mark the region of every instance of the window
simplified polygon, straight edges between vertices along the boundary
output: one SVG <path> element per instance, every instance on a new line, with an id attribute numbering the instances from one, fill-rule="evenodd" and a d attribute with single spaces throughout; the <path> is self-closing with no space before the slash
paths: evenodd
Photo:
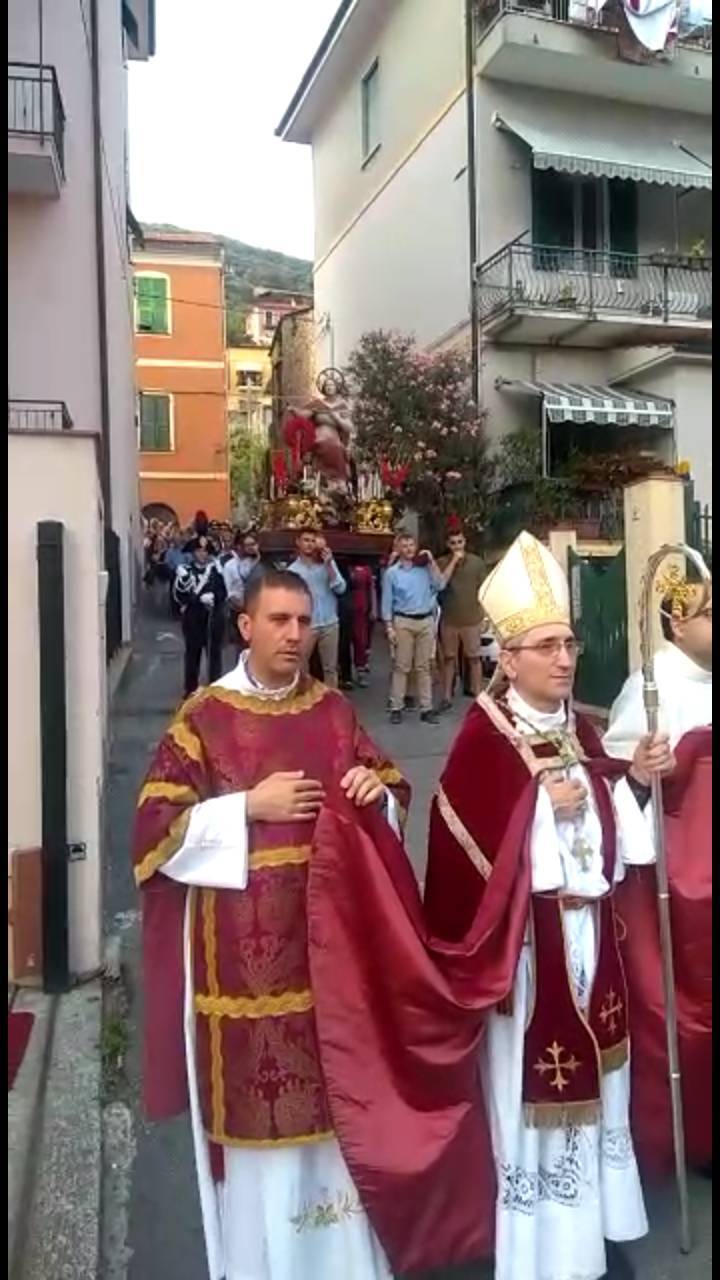
<path id="1" fill-rule="evenodd" d="M 238 369 L 236 372 L 236 385 L 241 388 L 262 387 L 263 376 L 261 371 L 245 369 Z"/>
<path id="2" fill-rule="evenodd" d="M 167 394 L 141 393 L 139 398 L 140 450 L 146 452 L 168 452 L 172 450 L 171 413 L 171 397 Z"/>
<path id="3" fill-rule="evenodd" d="M 377 59 L 363 78 L 361 85 L 362 133 L 362 153 L 363 161 L 368 160 L 375 152 L 380 145 L 379 114 L 379 63 Z"/>
<path id="4" fill-rule="evenodd" d="M 274 311 L 266 311 L 264 314 L 264 326 L 266 330 L 272 330 L 275 326 L 276 321 Z"/>
<path id="5" fill-rule="evenodd" d="M 535 268 L 556 271 L 563 268 L 606 273 L 622 277 L 635 276 L 637 268 L 638 231 L 637 186 L 630 180 L 583 177 L 546 170 L 532 170 L 532 195 L 534 262 Z"/>
<path id="6" fill-rule="evenodd" d="M 159 275 L 137 275 L 136 280 L 136 328 L 139 333 L 158 334 L 166 334 L 170 333 L 169 316 L 169 277 Z"/>

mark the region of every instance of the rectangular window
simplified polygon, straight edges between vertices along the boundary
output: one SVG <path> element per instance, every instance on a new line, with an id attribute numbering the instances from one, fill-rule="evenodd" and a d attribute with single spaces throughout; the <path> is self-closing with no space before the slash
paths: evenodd
<path id="1" fill-rule="evenodd" d="M 254 370 L 238 369 L 236 377 L 236 385 L 241 388 L 258 387 L 262 387 L 262 372 Z"/>
<path id="2" fill-rule="evenodd" d="M 533 170 L 532 181 L 533 263 L 537 269 L 553 271 L 564 269 L 629 277 L 637 272 L 638 230 L 637 188 L 634 181 L 574 176 L 549 170 Z"/>
<path id="3" fill-rule="evenodd" d="M 170 396 L 166 394 L 141 393 L 139 397 L 140 443 L 140 450 L 144 452 L 169 452 L 172 447 L 170 421 Z"/>
<path id="4" fill-rule="evenodd" d="M 159 334 L 169 334 L 169 282 L 166 276 L 137 275 L 136 280 L 136 306 L 137 328 L 138 333 Z"/>
<path id="5" fill-rule="evenodd" d="M 275 314 L 271 311 L 266 311 L 264 317 L 264 326 L 266 330 L 272 330 L 275 326 Z"/>
<path id="6" fill-rule="evenodd" d="M 363 78 L 361 84 L 362 138 L 362 153 L 363 161 L 367 160 L 376 150 L 380 144 L 379 95 L 379 63 L 377 59 Z"/>

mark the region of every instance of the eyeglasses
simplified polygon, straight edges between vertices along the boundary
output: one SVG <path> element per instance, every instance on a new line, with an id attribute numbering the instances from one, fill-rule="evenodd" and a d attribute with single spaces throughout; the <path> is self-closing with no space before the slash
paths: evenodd
<path id="1" fill-rule="evenodd" d="M 564 639 L 548 639 L 533 645 L 521 645 L 508 648 L 508 652 L 516 653 L 520 651 L 535 652 L 540 656 L 549 660 L 557 659 L 563 651 L 571 659 L 577 659 L 584 651 L 584 643 L 574 638 Z"/>

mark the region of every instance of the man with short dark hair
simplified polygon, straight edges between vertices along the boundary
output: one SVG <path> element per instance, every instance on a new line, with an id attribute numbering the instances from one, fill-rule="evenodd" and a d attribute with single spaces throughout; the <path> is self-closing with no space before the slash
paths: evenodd
<path id="1" fill-rule="evenodd" d="M 467 550 L 467 540 L 461 524 L 456 518 L 448 522 L 447 535 L 447 554 L 439 559 L 438 566 L 445 576 L 446 584 L 441 596 L 440 644 L 443 663 L 443 696 L 439 711 L 451 709 L 453 689 L 457 672 L 460 644 L 469 669 L 470 686 L 474 697 L 482 691 L 481 651 L 482 647 L 482 613 L 478 600 L 478 593 L 486 574 L 484 562 L 479 556 Z"/>
<path id="2" fill-rule="evenodd" d="M 438 594 L 446 581 L 429 551 L 418 552 L 417 543 L 412 534 L 402 533 L 396 541 L 397 559 L 385 572 L 382 590 L 382 616 L 391 650 L 393 667 L 390 699 L 391 723 L 400 724 L 402 717 L 409 677 L 414 671 L 417 679 L 421 721 L 435 725 L 438 719 L 432 705 L 432 684 L 431 669 L 435 640 L 435 617 Z"/>
<path id="3" fill-rule="evenodd" d="M 200 536 L 197 540 L 189 562 L 180 564 L 176 572 L 173 585 L 173 598 L 180 612 L 185 643 L 185 671 L 184 694 L 188 698 L 198 687 L 203 650 L 207 653 L 208 681 L 210 685 L 219 678 L 222 666 L 222 651 L 225 622 L 224 606 L 226 597 L 226 590 L 222 572 L 212 556 L 208 539 Z"/>
<path id="4" fill-rule="evenodd" d="M 313 638 L 311 593 L 304 581 L 293 572 L 270 569 L 248 580 L 239 626 L 248 645 L 235 670 L 185 704 L 160 743 L 140 798 L 135 845 L 135 877 L 143 890 L 146 1042 L 145 1098 L 150 1118 L 164 1118 L 190 1108 L 211 1280 L 287 1280 L 288 1276 L 333 1280 L 352 1272 L 363 1280 L 391 1280 L 387 1260 L 345 1162 L 353 1149 L 353 1131 L 337 1133 L 327 1083 L 334 1031 L 314 1015 L 318 994 L 312 958 L 323 948 L 323 888 L 309 879 L 318 816 L 334 804 L 340 831 L 349 829 L 363 810 L 399 830 L 410 797 L 406 782 L 360 727 L 349 701 L 302 673 Z"/>
<path id="5" fill-rule="evenodd" d="M 308 529 L 300 532 L 296 540 L 298 556 L 288 567 L 307 584 L 312 600 L 312 642 L 307 657 L 308 662 L 316 649 L 322 665 L 324 683 L 333 689 L 338 687 L 339 631 L 338 598 L 346 592 L 347 584 L 339 570 L 324 536 L 317 531 Z"/>

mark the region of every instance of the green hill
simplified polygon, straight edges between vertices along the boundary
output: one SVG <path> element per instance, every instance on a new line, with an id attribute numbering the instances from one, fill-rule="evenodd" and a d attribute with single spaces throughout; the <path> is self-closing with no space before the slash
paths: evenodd
<path id="1" fill-rule="evenodd" d="M 244 317 L 252 301 L 254 288 L 258 287 L 312 293 L 312 262 L 246 244 L 227 236 L 219 236 L 225 251 L 225 290 L 226 294 L 228 342 L 230 346 L 244 334 Z M 169 224 L 147 224 L 147 230 L 181 232 L 189 230 Z"/>

